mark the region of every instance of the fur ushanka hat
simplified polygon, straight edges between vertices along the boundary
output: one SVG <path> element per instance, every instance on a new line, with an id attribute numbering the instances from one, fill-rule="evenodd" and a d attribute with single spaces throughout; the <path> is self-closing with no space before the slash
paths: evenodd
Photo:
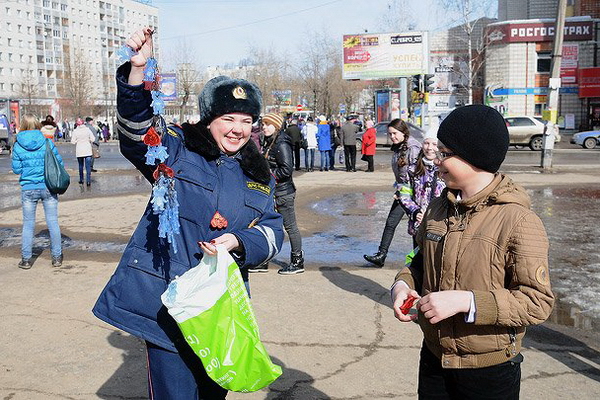
<path id="1" fill-rule="evenodd" d="M 262 108 L 262 95 L 259 88 L 252 83 L 242 79 L 235 79 L 225 76 L 218 76 L 208 81 L 198 97 L 201 123 L 208 125 L 216 118 L 224 114 L 236 112 L 248 114 L 252 116 L 254 123 L 258 118 Z"/>

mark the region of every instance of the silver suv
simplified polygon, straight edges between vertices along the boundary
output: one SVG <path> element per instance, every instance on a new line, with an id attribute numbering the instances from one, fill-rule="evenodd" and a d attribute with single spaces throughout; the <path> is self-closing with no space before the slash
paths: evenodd
<path id="1" fill-rule="evenodd" d="M 514 117 L 505 117 L 505 119 L 509 133 L 510 145 L 523 146 L 527 145 L 532 150 L 537 151 L 541 151 L 543 147 L 543 136 L 545 124 L 541 117 L 521 116 L 516 116 Z M 560 142 L 560 136 L 558 133 L 555 139 L 555 143 Z"/>

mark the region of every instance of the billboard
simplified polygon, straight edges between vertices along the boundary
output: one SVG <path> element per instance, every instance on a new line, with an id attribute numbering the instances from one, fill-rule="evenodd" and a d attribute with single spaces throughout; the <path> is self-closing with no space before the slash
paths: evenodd
<path id="1" fill-rule="evenodd" d="M 273 99 L 273 104 L 278 105 L 284 106 L 288 106 L 292 105 L 292 91 L 290 90 L 274 90 L 271 92 Z"/>
<path id="2" fill-rule="evenodd" d="M 161 75 L 161 91 L 164 95 L 163 100 L 166 101 L 177 101 L 177 92 L 176 88 L 177 80 L 175 73 L 165 73 Z"/>
<path id="3" fill-rule="evenodd" d="M 343 36 L 343 79 L 355 80 L 360 79 L 381 79 L 408 76 L 428 72 L 428 39 L 427 32 L 412 31 L 405 33 L 359 34 Z"/>

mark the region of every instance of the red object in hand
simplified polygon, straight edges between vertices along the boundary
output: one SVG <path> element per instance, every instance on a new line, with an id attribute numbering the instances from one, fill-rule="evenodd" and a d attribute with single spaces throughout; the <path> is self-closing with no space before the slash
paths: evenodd
<path id="1" fill-rule="evenodd" d="M 402 314 L 407 315 L 409 312 L 414 303 L 417 298 L 412 296 L 409 296 L 404 302 L 400 308 Z"/>

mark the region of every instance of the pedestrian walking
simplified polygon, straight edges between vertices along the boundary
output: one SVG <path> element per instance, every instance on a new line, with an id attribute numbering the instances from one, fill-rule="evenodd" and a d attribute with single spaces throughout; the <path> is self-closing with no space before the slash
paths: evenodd
<path id="1" fill-rule="evenodd" d="M 314 172 L 314 165 L 315 151 L 318 145 L 317 136 L 318 129 L 314 122 L 314 118 L 312 116 L 308 116 L 305 124 L 301 131 L 305 142 L 305 146 L 304 150 L 305 156 L 305 170 L 308 172 Z"/>
<path id="2" fill-rule="evenodd" d="M 41 121 L 41 126 L 40 130 L 45 138 L 51 139 L 52 141 L 56 141 L 57 137 L 58 128 L 53 116 L 48 114 L 42 122 Z"/>
<path id="3" fill-rule="evenodd" d="M 341 143 L 339 135 L 339 125 L 337 121 L 332 121 L 329 123 L 330 129 L 330 140 L 331 144 L 330 161 L 329 170 L 335 170 L 335 157 L 337 148 L 339 147 Z"/>
<path id="4" fill-rule="evenodd" d="M 302 247 L 302 239 L 297 224 L 295 209 L 295 201 L 296 189 L 292 177 L 294 171 L 292 141 L 285 131 L 281 131 L 283 119 L 280 115 L 272 113 L 262 117 L 262 130 L 263 134 L 262 151 L 269 164 L 271 172 L 276 179 L 275 194 L 275 200 L 277 211 L 283 216 L 283 225 L 288 235 L 291 248 L 291 262 L 280 269 L 278 273 L 284 275 L 292 275 L 304 272 L 304 261 Z M 249 268 L 248 272 L 268 272 L 268 262 L 256 267 Z"/>
<path id="5" fill-rule="evenodd" d="M 341 141 L 344 147 L 344 156 L 345 162 L 346 172 L 356 172 L 356 136 L 359 131 L 359 127 L 354 123 L 355 118 L 348 116 L 345 124 L 341 128 Z"/>
<path id="6" fill-rule="evenodd" d="M 372 120 L 368 120 L 366 123 L 367 128 L 365 132 L 362 137 L 362 141 L 361 152 L 363 156 L 362 159 L 367 162 L 368 166 L 365 172 L 374 172 L 374 156 L 376 153 L 376 131 Z"/>
<path id="7" fill-rule="evenodd" d="M 84 166 L 85 168 L 85 181 L 87 187 L 91 186 L 91 180 L 93 153 L 93 144 L 96 139 L 90 129 L 86 126 L 81 118 L 78 118 L 75 123 L 76 127 L 71 134 L 71 143 L 75 145 L 75 154 L 77 158 L 79 170 L 79 184 L 83 186 L 84 180 Z"/>
<path id="8" fill-rule="evenodd" d="M 158 168 L 168 176 L 172 173 L 172 196 L 176 198 L 178 205 L 170 203 L 169 215 L 177 219 L 161 223 L 163 215 L 155 214 L 153 201 L 149 203 L 113 275 L 102 292 L 92 311 L 98 318 L 146 341 L 149 394 L 150 399 L 224 399 L 228 392 L 208 377 L 199 357 L 192 351 L 172 317 L 167 312 L 159 299 L 170 281 L 196 266 L 204 255 L 216 256 L 216 245 L 224 245 L 235 259 L 248 289 L 248 268 L 266 262 L 279 252 L 283 239 L 282 217 L 274 209 L 274 180 L 271 176 L 268 163 L 250 139 L 252 125 L 260 116 L 262 95 L 257 86 L 245 80 L 219 76 L 208 81 L 199 95 L 199 122 L 194 124 L 184 123 L 180 128 L 172 124 L 161 137 L 160 145 L 167 149 L 168 156 Z M 154 175 L 157 167 L 146 163 L 147 146 L 142 138 L 154 137 L 152 98 L 144 88 L 144 69 L 153 52 L 151 28 L 143 28 L 132 35 L 125 43 L 137 52 L 117 70 L 117 107 L 119 115 L 118 127 L 121 153 L 154 185 L 155 190 L 160 189 L 165 176 L 156 184 Z M 163 227 L 169 234 L 160 234 Z M 163 199 L 154 195 L 151 200 Z"/>
<path id="9" fill-rule="evenodd" d="M 285 132 L 291 139 L 292 144 L 293 148 L 293 153 L 295 170 L 298 171 L 300 170 L 300 151 L 302 144 L 302 135 L 301 130 L 298 126 L 298 122 L 296 119 L 292 119 L 290 125 L 286 128 Z"/>
<path id="10" fill-rule="evenodd" d="M 550 315 L 554 302 L 548 271 L 548 241 L 542 221 L 530 208 L 530 199 L 526 190 L 498 171 L 508 150 L 509 136 L 503 116 L 492 108 L 481 105 L 471 105 L 458 108 L 450 113 L 441 124 L 438 132 L 439 148 L 435 162 L 447 187 L 440 198 L 433 199 L 415 236 L 419 249 L 409 265 L 398 273 L 391 291 L 395 316 L 401 322 L 417 320 L 425 336 L 420 356 L 418 391 L 419 398 L 462 399 L 466 398 L 519 399 L 522 356 L 520 352 L 526 327 L 544 322 Z M 418 316 L 409 314 L 407 309 L 413 299 L 417 299 Z"/>
<path id="11" fill-rule="evenodd" d="M 329 171 L 330 162 L 331 154 L 331 139 L 330 128 L 325 116 L 319 116 L 319 121 L 317 133 L 317 137 L 318 147 L 320 154 L 320 171 Z"/>
<path id="12" fill-rule="evenodd" d="M 42 126 L 38 119 L 31 115 L 24 115 L 20 123 L 20 131 L 17 135 L 12 154 L 12 169 L 15 174 L 20 175 L 19 180 L 21 187 L 21 196 L 23 219 L 21 253 L 22 258 L 18 265 L 21 269 L 30 269 L 32 265 L 32 253 L 37 204 L 41 200 L 44 210 L 45 218 L 50 236 L 51 255 L 52 259 L 51 263 L 52 267 L 61 267 L 63 260 L 60 229 L 58 219 L 58 195 L 50 192 L 47 187 L 44 174 L 46 143 L 50 145 L 52 151 L 62 165 L 63 161 L 54 144 L 49 138 L 45 138 L 41 130 Z"/>
<path id="13" fill-rule="evenodd" d="M 438 168 L 434 162 L 438 149 L 437 126 L 432 126 L 425 133 L 420 154 L 414 167 L 408 170 L 409 180 L 400 186 L 400 201 L 409 218 L 408 223 L 408 234 L 413 237 L 413 248 L 417 248 L 415 237 L 418 228 L 421 223 L 426 210 L 433 198 L 438 198 L 445 187 L 444 181 L 439 178 Z"/>
<path id="14" fill-rule="evenodd" d="M 92 145 L 91 171 L 92 172 L 98 172 L 94 167 L 95 161 L 96 158 L 100 158 L 100 130 L 95 127 L 93 123 L 94 121 L 92 117 L 85 117 L 85 125 L 92 133 L 95 139 Z"/>
<path id="15" fill-rule="evenodd" d="M 391 163 L 395 178 L 394 186 L 396 190 L 393 196 L 393 200 L 391 208 L 387 218 L 378 250 L 374 255 L 363 255 L 364 259 L 378 267 L 383 267 L 392 241 L 397 227 L 405 212 L 400 201 L 400 194 L 399 190 L 403 184 L 408 183 L 408 172 L 410 167 L 415 165 L 422 145 L 414 138 L 410 136 L 410 132 L 406 123 L 400 119 L 394 119 L 388 125 L 388 134 L 393 144 L 391 148 L 393 152 Z"/>

